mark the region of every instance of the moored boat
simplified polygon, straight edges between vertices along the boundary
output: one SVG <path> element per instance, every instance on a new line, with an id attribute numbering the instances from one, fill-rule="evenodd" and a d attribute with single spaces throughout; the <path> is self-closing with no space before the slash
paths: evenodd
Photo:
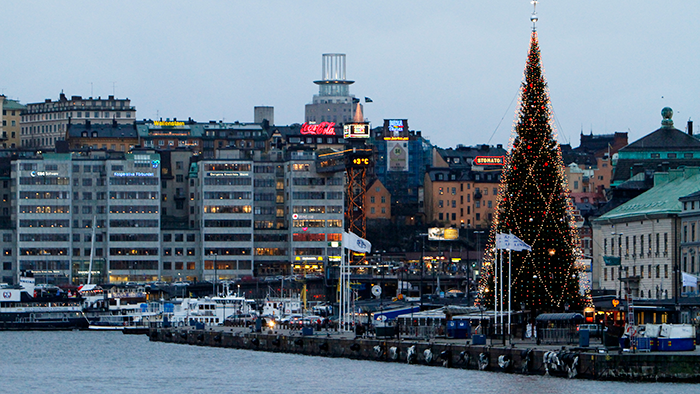
<path id="1" fill-rule="evenodd" d="M 35 281 L 32 272 L 22 272 L 18 286 L 7 286 L 0 289 L 0 330 L 62 330 L 83 329 L 88 327 L 89 323 L 82 309 L 82 299 L 78 296 L 74 296 L 57 288 L 36 290 Z"/>

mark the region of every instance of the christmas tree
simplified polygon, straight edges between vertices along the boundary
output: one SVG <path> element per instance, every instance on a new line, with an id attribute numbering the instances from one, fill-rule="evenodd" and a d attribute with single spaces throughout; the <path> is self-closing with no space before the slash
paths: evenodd
<path id="1" fill-rule="evenodd" d="M 494 289 L 494 267 L 500 251 L 496 250 L 495 235 L 501 233 L 514 235 L 532 247 L 531 251 L 511 252 L 511 266 L 512 278 L 508 277 L 508 251 L 504 250 L 502 277 L 503 297 L 499 297 L 499 303 L 504 302 L 503 310 L 507 310 L 510 290 L 513 309 L 523 308 L 539 312 L 573 310 L 581 310 L 587 298 L 581 295 L 579 287 L 580 268 L 577 264 L 580 254 L 578 233 L 574 222 L 573 207 L 569 197 L 560 146 L 554 137 L 551 112 L 547 86 L 542 70 L 537 33 L 533 30 L 524 79 L 521 88 L 520 105 L 514 139 L 503 169 L 495 218 L 491 230 L 480 286 L 481 303 L 493 307 L 495 292 L 501 289 Z"/>

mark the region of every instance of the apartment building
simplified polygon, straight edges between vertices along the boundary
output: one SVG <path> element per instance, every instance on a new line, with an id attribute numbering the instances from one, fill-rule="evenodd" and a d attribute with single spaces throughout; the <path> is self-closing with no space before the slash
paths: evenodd
<path id="1" fill-rule="evenodd" d="M 83 122 L 88 120 L 93 124 L 110 124 L 114 122 L 121 124 L 132 124 L 136 119 L 136 109 L 132 106 L 129 99 L 118 99 L 111 95 L 107 99 L 76 96 L 68 98 L 65 94 L 61 93 L 58 100 L 54 101 L 47 99 L 43 102 L 27 104 L 21 116 L 20 143 L 21 147 L 41 149 L 53 149 L 57 141 L 65 140 L 66 131 L 71 122 Z"/>

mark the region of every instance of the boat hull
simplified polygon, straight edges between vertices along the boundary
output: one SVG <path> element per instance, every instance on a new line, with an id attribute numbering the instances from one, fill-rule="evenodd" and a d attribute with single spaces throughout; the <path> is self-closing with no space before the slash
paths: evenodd
<path id="1" fill-rule="evenodd" d="M 15 313 L 9 312 L 0 312 L 0 330 L 64 330 L 87 329 L 89 324 L 86 318 L 80 313 L 46 312 L 39 314 L 24 312 Z"/>

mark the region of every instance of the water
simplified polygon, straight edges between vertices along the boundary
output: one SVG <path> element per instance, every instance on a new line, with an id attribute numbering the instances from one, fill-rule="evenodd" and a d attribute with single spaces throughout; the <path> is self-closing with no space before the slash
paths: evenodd
<path id="1" fill-rule="evenodd" d="M 285 393 L 458 393 L 548 393 L 664 394 L 700 392 L 700 386 L 689 384 L 602 382 L 509 374 L 413 365 L 305 356 L 150 342 L 145 335 L 123 335 L 119 332 L 74 331 L 70 332 L 0 332 L 0 393 L 178 393 L 236 393 L 240 392 Z"/>

